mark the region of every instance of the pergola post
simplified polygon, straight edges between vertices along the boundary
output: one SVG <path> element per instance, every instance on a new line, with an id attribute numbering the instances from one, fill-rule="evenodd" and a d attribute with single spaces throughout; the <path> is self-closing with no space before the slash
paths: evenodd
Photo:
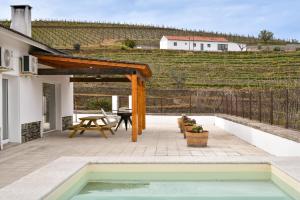
<path id="1" fill-rule="evenodd" d="M 146 127 L 146 95 L 145 86 L 145 82 L 142 82 L 142 129 L 144 130 Z"/>
<path id="2" fill-rule="evenodd" d="M 136 74 L 132 74 L 131 76 L 132 90 L 132 142 L 136 142 L 137 141 L 138 129 L 138 79 Z"/>
<path id="3" fill-rule="evenodd" d="M 142 113 L 143 109 L 143 104 L 142 89 L 142 82 L 139 78 L 138 80 L 138 134 L 141 135 L 142 133 L 142 119 L 143 111 Z"/>

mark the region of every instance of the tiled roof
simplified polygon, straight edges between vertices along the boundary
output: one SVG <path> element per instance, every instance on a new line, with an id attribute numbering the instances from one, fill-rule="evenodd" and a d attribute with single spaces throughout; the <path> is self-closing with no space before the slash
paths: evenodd
<path id="1" fill-rule="evenodd" d="M 199 41 L 216 42 L 227 42 L 229 41 L 225 38 L 221 37 L 213 37 L 197 36 L 165 36 L 168 40 L 172 40 L 189 41 Z"/>

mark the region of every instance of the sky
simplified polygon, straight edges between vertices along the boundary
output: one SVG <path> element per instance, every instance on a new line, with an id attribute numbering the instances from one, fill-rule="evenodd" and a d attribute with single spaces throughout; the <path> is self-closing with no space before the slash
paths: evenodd
<path id="1" fill-rule="evenodd" d="M 10 19 L 10 5 L 24 4 L 28 4 L 33 7 L 32 14 L 32 19 L 49 19 L 85 21 L 124 22 L 138 24 L 161 25 L 179 28 L 212 31 L 257 36 L 260 30 L 266 29 L 272 31 L 276 38 L 287 39 L 295 39 L 300 40 L 300 0 L 0 0 L 0 19 Z"/>

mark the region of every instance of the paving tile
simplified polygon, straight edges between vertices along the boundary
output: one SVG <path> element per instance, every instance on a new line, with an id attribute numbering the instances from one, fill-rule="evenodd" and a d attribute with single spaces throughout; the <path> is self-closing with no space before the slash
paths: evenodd
<path id="1" fill-rule="evenodd" d="M 156 123 L 147 122 L 147 128 L 143 135 L 138 136 L 138 143 L 131 143 L 131 135 L 130 128 L 127 132 L 123 129 L 119 129 L 114 136 L 110 135 L 108 139 L 101 138 L 98 133 L 88 132 L 72 139 L 68 138 L 68 132 L 54 132 L 46 134 L 44 138 L 19 145 L 14 145 L 0 152 L 0 188 L 45 165 L 61 157 L 68 156 L 82 157 L 97 156 L 102 156 L 102 158 L 119 157 L 125 158 L 128 157 L 137 157 L 146 159 L 156 157 L 164 162 L 169 158 L 181 157 L 187 160 L 204 159 L 209 159 L 213 157 L 219 157 L 223 159 L 228 157 L 239 158 L 245 156 L 268 156 L 269 154 L 220 129 L 212 125 L 208 125 L 204 127 L 210 131 L 208 148 L 195 148 L 187 147 L 186 141 L 178 131 L 176 117 L 171 120 L 167 117 L 161 117 L 161 126 Z"/>

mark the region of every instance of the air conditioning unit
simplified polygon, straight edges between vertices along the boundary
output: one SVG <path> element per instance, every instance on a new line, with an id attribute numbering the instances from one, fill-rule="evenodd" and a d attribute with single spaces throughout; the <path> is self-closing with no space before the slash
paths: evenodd
<path id="1" fill-rule="evenodd" d="M 0 71 L 5 71 L 14 69 L 13 68 L 13 52 L 12 50 L 1 47 L 0 48 Z"/>
<path id="2" fill-rule="evenodd" d="M 29 55 L 27 56 L 23 56 L 22 71 L 23 74 L 34 74 L 34 75 L 38 74 L 38 61 L 37 57 L 36 57 Z"/>

